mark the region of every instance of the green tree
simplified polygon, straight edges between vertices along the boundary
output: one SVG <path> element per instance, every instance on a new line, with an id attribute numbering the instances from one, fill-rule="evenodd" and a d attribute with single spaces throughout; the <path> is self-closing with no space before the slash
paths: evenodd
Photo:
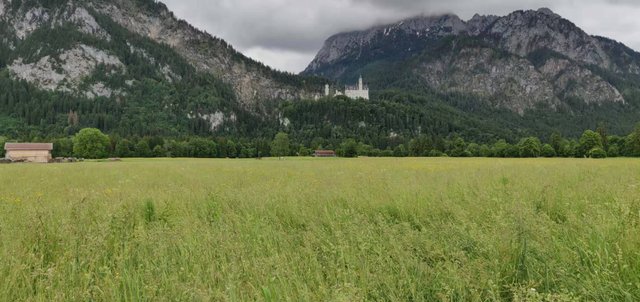
<path id="1" fill-rule="evenodd" d="M 420 136 L 416 138 L 411 140 L 409 143 L 409 155 L 415 157 L 426 156 L 428 155 L 430 150 L 431 150 L 431 143 L 428 137 L 424 135 L 420 135 Z"/>
<path id="2" fill-rule="evenodd" d="M 400 144 L 393 149 L 393 156 L 396 157 L 404 157 L 408 156 L 408 152 L 405 147 L 404 144 Z"/>
<path id="3" fill-rule="evenodd" d="M 466 144 L 463 138 L 459 137 L 456 137 L 451 143 L 448 154 L 453 157 L 468 157 L 468 155 L 466 151 Z"/>
<path id="4" fill-rule="evenodd" d="M 479 156 L 482 157 L 491 157 L 493 156 L 491 148 L 488 145 L 484 144 L 480 146 Z"/>
<path id="5" fill-rule="evenodd" d="M 54 141 L 54 148 L 52 152 L 52 156 L 55 157 L 69 157 L 73 156 L 73 140 L 69 138 L 62 138 Z"/>
<path id="6" fill-rule="evenodd" d="M 518 145 L 519 153 L 520 157 L 527 158 L 535 158 L 540 156 L 542 151 L 541 143 L 539 139 L 535 137 L 529 137 L 521 140 Z"/>
<path id="7" fill-rule="evenodd" d="M 148 142 L 144 139 L 142 139 L 136 144 L 134 148 L 136 156 L 145 158 L 147 157 L 151 157 L 152 153 Z"/>
<path id="8" fill-rule="evenodd" d="M 620 155 L 620 149 L 617 144 L 610 144 L 608 152 L 607 151 L 608 156 L 613 158 L 621 156 Z"/>
<path id="9" fill-rule="evenodd" d="M 591 130 L 586 130 L 581 137 L 579 141 L 579 152 L 578 156 L 580 157 L 589 156 L 589 153 L 592 149 L 597 148 L 603 149 L 602 139 L 599 133 L 595 132 Z"/>
<path id="10" fill-rule="evenodd" d="M 254 141 L 254 145 L 256 150 L 255 154 L 258 158 L 270 156 L 271 152 L 270 145 L 271 147 L 271 142 L 268 141 L 270 140 L 259 138 Z"/>
<path id="11" fill-rule="evenodd" d="M 305 157 L 310 156 L 311 154 L 311 150 L 301 145 L 298 151 L 298 156 Z"/>
<path id="12" fill-rule="evenodd" d="M 517 145 L 509 144 L 508 144 L 506 149 L 505 150 L 505 157 L 508 158 L 517 158 L 521 156 L 520 153 L 520 149 Z"/>
<path id="13" fill-rule="evenodd" d="M 5 153 L 4 146 L 7 141 L 7 138 L 3 136 L 0 136 L 0 158 L 4 158 L 5 157 Z"/>
<path id="14" fill-rule="evenodd" d="M 164 147 L 160 145 L 156 145 L 152 151 L 153 156 L 157 158 L 166 157 L 166 153 L 167 153 Z"/>
<path id="15" fill-rule="evenodd" d="M 503 139 L 498 141 L 493 145 L 492 150 L 493 155 L 497 157 L 503 157 L 501 158 L 507 157 L 507 151 L 509 148 L 509 144 Z"/>
<path id="16" fill-rule="evenodd" d="M 598 159 L 602 159 L 607 158 L 607 154 L 602 148 L 598 147 L 596 147 L 589 151 L 588 156 L 591 158 Z"/>
<path id="17" fill-rule="evenodd" d="M 188 143 L 187 142 L 171 140 L 166 143 L 167 156 L 175 158 L 178 157 L 187 157 L 189 156 L 187 151 L 188 147 Z"/>
<path id="18" fill-rule="evenodd" d="M 605 124 L 603 123 L 599 123 L 598 128 L 597 126 L 596 132 L 600 135 L 601 139 L 602 145 L 603 150 L 607 150 L 609 146 L 608 135 L 607 129 Z"/>
<path id="19" fill-rule="evenodd" d="M 544 157 L 551 158 L 556 157 L 557 154 L 555 150 L 552 145 L 548 144 L 544 144 L 546 145 L 543 145 L 541 155 Z"/>
<path id="20" fill-rule="evenodd" d="M 121 158 L 131 157 L 132 153 L 131 149 L 132 149 L 131 143 L 130 141 L 126 139 L 121 139 L 116 145 L 115 150 L 114 152 L 117 157 L 123 157 Z"/>
<path id="21" fill-rule="evenodd" d="M 197 137 L 198 138 L 192 138 L 189 142 L 187 148 L 190 150 L 187 150 L 188 156 L 199 158 L 210 158 L 214 157 L 216 153 L 217 145 L 211 140 L 205 138 L 201 138 Z"/>
<path id="22" fill-rule="evenodd" d="M 283 157 L 289 155 L 290 142 L 289 139 L 288 135 L 286 133 L 280 132 L 275 137 L 271 145 L 271 154 L 274 156 L 279 157 Z"/>
<path id="23" fill-rule="evenodd" d="M 550 139 L 550 144 L 554 150 L 556 154 L 560 154 L 562 152 L 562 148 L 563 140 L 562 136 L 558 131 L 554 131 L 551 136 Z"/>
<path id="24" fill-rule="evenodd" d="M 339 152 L 341 156 L 349 158 L 357 157 L 358 155 L 358 143 L 353 139 L 347 139 L 341 144 Z"/>
<path id="25" fill-rule="evenodd" d="M 638 124 L 634 130 L 630 135 L 628 135 L 625 141 L 625 156 L 639 157 L 640 155 L 640 124 Z"/>
<path id="26" fill-rule="evenodd" d="M 480 145 L 479 145 L 475 143 L 470 143 L 467 147 L 466 151 L 473 157 L 480 157 Z"/>
<path id="27" fill-rule="evenodd" d="M 110 140 L 108 136 L 102 133 L 99 129 L 91 128 L 84 128 L 73 137 L 73 148 L 74 154 L 78 157 L 90 159 L 98 159 L 107 157 L 108 153 L 107 151 L 110 144 Z"/>

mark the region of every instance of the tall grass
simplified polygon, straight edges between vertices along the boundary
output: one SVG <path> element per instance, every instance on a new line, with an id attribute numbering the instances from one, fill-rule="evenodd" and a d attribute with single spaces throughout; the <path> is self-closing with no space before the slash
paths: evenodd
<path id="1" fill-rule="evenodd" d="M 133 160 L 117 163 L 87 163 L 63 165 L 0 165 L 0 301 L 475 301 L 640 301 L 640 161 L 625 159 L 598 161 L 589 160 L 401 159 L 362 159 L 212 160 Z"/>

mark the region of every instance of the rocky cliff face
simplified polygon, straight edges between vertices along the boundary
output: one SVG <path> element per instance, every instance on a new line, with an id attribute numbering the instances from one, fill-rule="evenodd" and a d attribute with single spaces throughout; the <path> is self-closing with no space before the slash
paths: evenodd
<path id="1" fill-rule="evenodd" d="M 496 104 L 521 113 L 540 104 L 555 108 L 571 99 L 578 99 L 587 104 L 625 103 L 625 98 L 614 84 L 605 80 L 601 73 L 638 75 L 640 68 L 639 54 L 619 43 L 606 39 L 589 35 L 569 21 L 546 9 L 534 11 L 517 11 L 504 17 L 475 15 L 470 21 L 463 21 L 452 15 L 437 17 L 419 17 L 391 25 L 379 26 L 363 31 L 339 34 L 328 39 L 323 47 L 304 73 L 321 75 L 340 80 L 348 80 L 357 73 L 371 74 L 370 80 L 376 84 L 376 74 L 383 73 L 374 66 L 391 68 L 396 77 L 409 77 L 417 75 L 426 86 L 438 91 L 464 93 L 483 96 Z M 397 80 L 386 77 L 379 85 Z M 389 45 L 405 45 L 404 50 Z M 405 56 L 397 56 L 402 51 Z"/>
<path id="2" fill-rule="evenodd" d="M 458 17 L 454 15 L 445 15 L 436 17 L 419 17 L 408 19 L 392 25 L 378 26 L 368 30 L 337 34 L 329 38 L 304 73 L 314 73 L 327 65 L 331 65 L 352 54 L 366 49 L 371 45 L 382 38 L 397 34 L 399 32 L 420 37 L 443 37 L 449 35 L 455 35 L 459 34 L 467 29 L 467 24 Z"/>
<path id="3" fill-rule="evenodd" d="M 159 43 L 169 45 L 179 53 L 190 63 L 199 70 L 212 73 L 232 85 L 240 101 L 248 107 L 255 106 L 257 101 L 264 100 L 283 99 L 288 100 L 305 97 L 311 97 L 320 91 L 306 91 L 298 85 L 285 83 L 274 79 L 274 73 L 278 77 L 283 77 L 283 75 L 245 57 L 236 51 L 224 41 L 194 28 L 187 23 L 176 19 L 172 13 L 164 8 L 153 12 L 141 10 L 129 0 L 118 0 L 106 2 L 94 2 L 90 6 L 100 13 L 107 15 L 115 22 L 133 32 L 151 39 Z M 289 80 L 293 82 L 300 81 L 293 76 L 289 76 Z"/>
<path id="4" fill-rule="evenodd" d="M 282 99 L 286 100 L 304 97 L 313 97 L 319 91 L 310 91 L 302 87 L 303 80 L 299 77 L 274 71 L 241 55 L 223 40 L 215 38 L 179 20 L 163 5 L 150 1 L 144 6 L 145 1 L 122 0 L 108 1 L 96 0 L 40 1 L 18 2 L 7 0 L 0 0 L 0 25 L 5 33 L 2 38 L 4 46 L 21 54 L 11 56 L 6 64 L 14 78 L 25 80 L 47 90 L 62 90 L 92 97 L 125 94 L 120 87 L 111 87 L 99 81 L 85 81 L 99 68 L 105 68 L 111 73 L 124 73 L 128 67 L 122 55 L 98 46 L 111 41 L 111 34 L 97 20 L 98 16 L 104 16 L 130 32 L 163 45 L 167 45 L 181 56 L 199 72 L 211 73 L 232 87 L 241 105 L 249 110 L 257 110 L 261 101 Z M 44 29 L 52 29 L 67 27 L 91 37 L 78 41 L 70 41 L 65 49 L 46 52 L 31 49 L 25 56 L 19 45 L 35 44 L 28 41 Z M 152 58 L 140 47 L 131 45 L 131 53 L 142 53 L 164 78 L 170 81 L 179 80 L 176 72 L 160 58 Z"/>

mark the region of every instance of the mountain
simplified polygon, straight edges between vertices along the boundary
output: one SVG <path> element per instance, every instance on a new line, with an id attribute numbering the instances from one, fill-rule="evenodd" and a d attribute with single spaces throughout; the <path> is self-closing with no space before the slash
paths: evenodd
<path id="1" fill-rule="evenodd" d="M 426 89 L 433 93 L 461 94 L 476 98 L 494 108 L 503 108 L 522 116 L 545 107 L 546 112 L 565 112 L 567 117 L 588 118 L 581 110 L 589 106 L 601 116 L 622 111 L 629 112 L 622 128 L 629 128 L 632 119 L 640 120 L 638 113 L 640 78 L 640 53 L 612 40 L 589 35 L 569 21 L 547 9 L 518 11 L 503 17 L 477 15 L 466 22 L 453 14 L 433 17 L 420 16 L 389 25 L 378 26 L 365 30 L 338 34 L 330 37 L 303 74 L 324 76 L 342 82 L 352 82 L 361 74 L 369 81 L 370 86 L 378 92 L 394 88 L 417 91 Z"/>
<path id="2" fill-rule="evenodd" d="M 149 135 L 207 134 L 219 130 L 235 132 L 249 131 L 270 115 L 279 102 L 304 98 L 312 98 L 321 91 L 321 81 L 277 71 L 244 56 L 223 40 L 209 35 L 176 18 L 162 3 L 151 0 L 0 0 L 0 122 L 5 133 L 14 136 L 22 135 L 14 132 L 36 127 L 43 134 L 70 132 L 81 126 L 93 126 L 123 135 Z M 70 126 L 66 120 L 74 120 Z"/>
<path id="3" fill-rule="evenodd" d="M 466 22 L 453 15 L 413 18 L 398 23 L 331 37 L 303 76 L 276 71 L 239 53 L 229 44 L 178 19 L 161 3 L 150 0 L 0 0 L 0 136 L 23 141 L 63 141 L 85 127 L 98 128 L 111 136 L 113 148 L 120 142 L 151 142 L 152 149 L 171 141 L 187 142 L 197 137 L 215 138 L 216 144 L 254 155 L 268 153 L 269 140 L 280 130 L 290 135 L 293 147 L 336 148 L 349 138 L 381 150 L 399 148 L 417 137 L 426 138 L 443 153 L 451 141 L 461 138 L 478 143 L 493 143 L 500 139 L 515 142 L 526 136 L 544 137 L 555 131 L 573 137 L 604 122 L 610 134 L 626 134 L 640 118 L 639 54 L 621 44 L 605 38 L 589 36 L 569 22 L 547 10 L 516 12 L 506 17 L 478 16 Z M 320 97 L 325 84 L 353 83 L 361 73 L 372 88 L 371 101 Z"/>

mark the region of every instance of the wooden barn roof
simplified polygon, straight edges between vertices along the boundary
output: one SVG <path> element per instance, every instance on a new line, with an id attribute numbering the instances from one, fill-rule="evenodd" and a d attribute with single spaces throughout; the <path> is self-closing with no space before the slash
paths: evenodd
<path id="1" fill-rule="evenodd" d="M 335 151 L 329 150 L 316 150 L 315 153 L 318 154 L 335 154 Z"/>
<path id="2" fill-rule="evenodd" d="M 4 147 L 6 151 L 49 151 L 53 150 L 53 144 L 51 143 L 6 143 Z"/>

